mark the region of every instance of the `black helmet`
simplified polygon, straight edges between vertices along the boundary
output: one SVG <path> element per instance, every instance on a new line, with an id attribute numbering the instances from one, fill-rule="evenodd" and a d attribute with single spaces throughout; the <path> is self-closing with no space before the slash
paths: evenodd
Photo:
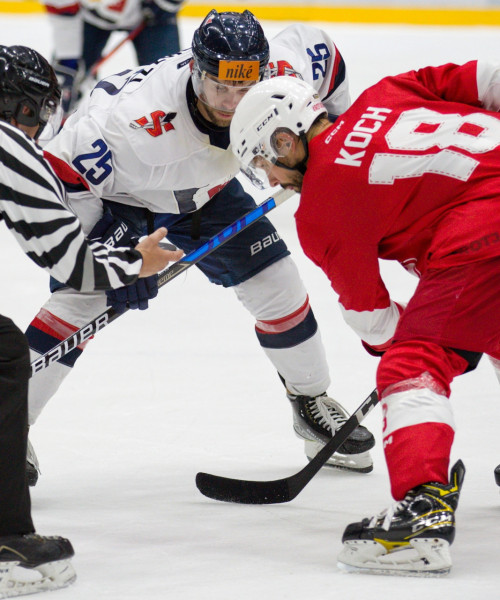
<path id="1" fill-rule="evenodd" d="M 200 71 L 205 72 L 222 79 L 226 78 L 220 71 L 220 61 L 245 61 L 258 62 L 258 79 L 261 79 L 268 64 L 269 58 L 269 46 L 261 25 L 250 11 L 246 10 L 242 13 L 234 12 L 223 12 L 219 13 L 214 9 L 207 16 L 194 34 L 192 48 L 196 68 Z"/>
<path id="2" fill-rule="evenodd" d="M 33 49 L 23 46 L 6 46 L 0 45 L 0 119 L 8 121 L 13 118 L 19 123 L 29 127 L 39 125 L 38 136 L 50 117 L 57 110 L 61 95 L 61 91 L 54 71 L 46 59 Z"/>

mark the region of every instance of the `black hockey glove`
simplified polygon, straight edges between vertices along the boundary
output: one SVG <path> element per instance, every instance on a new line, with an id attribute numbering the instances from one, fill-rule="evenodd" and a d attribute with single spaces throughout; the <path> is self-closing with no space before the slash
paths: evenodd
<path id="1" fill-rule="evenodd" d="M 56 75 L 61 88 L 61 105 L 63 112 L 64 121 L 73 110 L 80 96 L 80 86 L 84 77 L 83 60 L 75 58 L 76 59 L 62 59 L 54 61 L 53 66 Z"/>
<path id="2" fill-rule="evenodd" d="M 106 291 L 107 299 L 107 305 L 110 306 L 119 313 L 123 313 L 127 308 L 134 309 L 144 310 L 148 308 L 148 301 L 158 295 L 158 277 L 156 274 L 146 278 L 140 278 L 133 284 L 116 289 Z M 109 212 L 105 212 L 102 218 L 96 224 L 88 236 L 91 241 L 99 241 L 104 244 L 112 247 L 125 246 L 135 247 L 139 240 L 124 222 L 116 218 Z"/>
<path id="3" fill-rule="evenodd" d="M 123 313 L 127 308 L 143 310 L 147 309 L 149 305 L 149 300 L 155 298 L 158 293 L 158 277 L 156 274 L 152 276 L 138 279 L 136 283 L 113 290 L 106 291 L 107 299 L 107 305 L 112 307 L 118 313 Z"/>
<path id="4" fill-rule="evenodd" d="M 95 225 L 87 237 L 91 241 L 97 241 L 108 246 L 116 247 L 120 246 L 125 247 L 129 246 L 134 248 L 137 243 L 136 234 L 135 237 L 125 222 L 113 216 L 112 212 L 105 211 L 102 217 Z"/>
<path id="5" fill-rule="evenodd" d="M 392 339 L 385 344 L 378 346 L 372 346 L 365 342 L 366 341 L 360 340 L 365 350 L 371 355 L 377 357 L 382 357 L 385 352 L 390 346 L 392 343 Z"/>

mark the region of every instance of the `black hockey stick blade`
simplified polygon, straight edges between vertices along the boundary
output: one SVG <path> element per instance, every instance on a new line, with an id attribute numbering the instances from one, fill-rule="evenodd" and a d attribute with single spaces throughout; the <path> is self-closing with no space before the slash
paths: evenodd
<path id="1" fill-rule="evenodd" d="M 344 424 L 337 431 L 331 439 L 313 459 L 301 470 L 295 474 L 286 478 L 269 481 L 256 481 L 228 478 L 201 472 L 196 475 L 196 486 L 202 494 L 210 498 L 221 501 L 248 504 L 266 504 L 285 503 L 294 499 L 303 489 L 328 460 L 339 448 L 368 414 L 377 404 L 379 400 L 375 389 Z"/>

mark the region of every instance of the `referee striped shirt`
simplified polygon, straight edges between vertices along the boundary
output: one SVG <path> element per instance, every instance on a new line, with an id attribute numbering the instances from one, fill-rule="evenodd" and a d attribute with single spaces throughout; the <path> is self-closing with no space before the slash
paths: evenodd
<path id="1" fill-rule="evenodd" d="M 108 247 L 98 242 L 89 242 L 84 235 L 77 217 L 64 205 L 65 193 L 63 187 L 48 162 L 44 159 L 42 150 L 20 130 L 0 120 L 0 215 L 14 235 L 26 254 L 38 265 L 46 270 L 56 279 L 77 290 L 88 291 L 121 287 L 136 282 L 142 263 L 140 253 L 132 249 Z"/>

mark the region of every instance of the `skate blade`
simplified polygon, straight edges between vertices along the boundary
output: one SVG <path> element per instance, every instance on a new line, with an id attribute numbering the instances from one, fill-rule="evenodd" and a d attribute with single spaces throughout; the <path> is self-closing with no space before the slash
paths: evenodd
<path id="1" fill-rule="evenodd" d="M 20 567 L 18 562 L 0 562 L 0 599 L 8 598 L 37 593 L 47 591 L 51 591 L 65 587 L 74 582 L 76 578 L 76 574 L 72 565 L 69 559 L 67 559 L 44 564 L 31 568 Z"/>
<path id="2" fill-rule="evenodd" d="M 449 574 L 452 564 L 448 542 L 439 538 L 422 538 L 409 541 L 409 545 L 394 551 L 387 553 L 383 545 L 374 541 L 365 540 L 359 541 L 355 540 L 345 542 L 342 550 L 338 557 L 337 567 L 346 572 L 371 574 L 419 577 L 441 577 Z"/>
<path id="3" fill-rule="evenodd" d="M 334 453 L 330 459 L 322 467 L 326 467 L 345 470 L 362 473 L 370 473 L 373 469 L 373 461 L 370 452 L 366 451 L 358 454 L 347 455 L 338 453 Z M 306 456 L 310 462 L 324 446 L 323 444 L 313 441 L 305 440 L 304 444 Z"/>

